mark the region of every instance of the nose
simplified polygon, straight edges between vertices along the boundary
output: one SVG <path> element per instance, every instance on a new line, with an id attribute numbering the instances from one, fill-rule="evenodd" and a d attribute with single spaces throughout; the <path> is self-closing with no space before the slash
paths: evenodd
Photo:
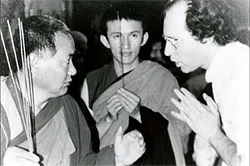
<path id="1" fill-rule="evenodd" d="M 163 57 L 162 56 L 161 50 L 157 50 L 156 54 L 158 58 L 159 57 Z"/>
<path id="2" fill-rule="evenodd" d="M 130 47 L 130 41 L 128 37 L 126 36 L 122 36 L 122 41 L 121 45 L 122 43 L 122 48 L 126 48 L 126 49 Z"/>
<path id="3" fill-rule="evenodd" d="M 71 58 L 69 65 L 68 74 L 72 76 L 76 74 L 77 70 L 76 72 L 76 69 L 73 64 L 72 60 Z"/>
<path id="4" fill-rule="evenodd" d="M 166 42 L 165 47 L 164 53 L 166 56 L 170 56 L 173 52 L 174 50 L 171 44 L 169 43 L 171 42 Z"/>

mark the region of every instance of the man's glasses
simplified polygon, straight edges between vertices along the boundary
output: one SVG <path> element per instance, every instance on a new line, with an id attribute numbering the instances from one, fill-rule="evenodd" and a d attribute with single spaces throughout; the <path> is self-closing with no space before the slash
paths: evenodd
<path id="1" fill-rule="evenodd" d="M 166 36 L 163 34 L 162 37 L 167 41 L 165 42 L 169 42 L 176 50 L 177 46 L 177 45 L 179 41 L 179 39 L 170 38 Z"/>

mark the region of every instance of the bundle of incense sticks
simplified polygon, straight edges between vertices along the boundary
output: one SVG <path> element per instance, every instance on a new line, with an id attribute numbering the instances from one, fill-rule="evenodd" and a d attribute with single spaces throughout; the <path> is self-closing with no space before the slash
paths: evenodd
<path id="1" fill-rule="evenodd" d="M 22 71 L 24 78 L 24 86 L 21 86 L 19 79 L 12 69 L 9 56 L 1 28 L 0 27 L 0 31 L 1 39 L 5 54 L 7 61 L 8 66 L 10 73 L 11 79 L 14 86 L 15 95 L 17 96 L 17 102 L 18 108 L 20 111 L 20 115 L 24 130 L 27 136 L 28 146 L 30 152 L 34 152 L 34 137 L 33 139 L 32 134 L 34 127 L 34 118 L 32 118 L 35 113 L 34 98 L 33 86 L 31 70 L 30 65 L 30 58 L 26 56 L 25 43 L 24 36 L 23 25 L 19 17 L 18 20 L 19 36 L 21 60 L 22 66 Z M 19 65 L 17 56 L 14 42 L 10 24 L 8 19 L 7 21 L 8 29 L 9 30 L 10 40 L 13 51 L 15 62 L 17 69 L 17 73 L 21 70 Z"/>

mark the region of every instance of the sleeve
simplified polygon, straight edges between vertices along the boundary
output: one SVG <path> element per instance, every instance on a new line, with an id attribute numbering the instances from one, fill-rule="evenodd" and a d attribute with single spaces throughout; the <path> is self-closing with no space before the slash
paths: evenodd
<path id="1" fill-rule="evenodd" d="M 236 117 L 234 126 L 236 126 L 236 136 L 237 154 L 239 156 L 241 156 L 241 161 L 240 166 L 249 165 L 249 68 L 244 68 L 246 69 L 241 71 L 245 71 L 245 74 L 242 73 L 238 75 L 238 78 L 234 85 L 235 93 L 234 99 L 235 101 L 235 113 Z M 249 58 L 248 61 L 246 62 L 249 62 Z"/>
<path id="2" fill-rule="evenodd" d="M 83 111 L 88 111 L 86 110 L 81 110 L 77 103 L 76 102 L 73 98 L 68 95 L 65 96 L 63 101 L 65 109 L 64 113 L 66 117 L 68 129 L 72 140 L 76 149 L 76 152 L 71 155 L 71 165 L 111 165 L 109 166 L 115 165 L 115 158 L 114 149 L 111 147 L 107 147 L 97 153 L 94 152 L 92 148 L 92 142 L 91 137 L 94 135 L 91 135 L 89 124 L 87 122 L 84 116 Z M 84 109 L 84 107 L 80 107 L 83 109 Z M 87 109 L 86 107 L 85 105 L 85 109 Z"/>
<path id="3" fill-rule="evenodd" d="M 3 157 L 5 152 L 8 147 L 8 143 L 10 139 L 10 131 L 8 119 L 6 114 L 1 104 L 1 108 L 0 113 L 1 113 L 0 117 L 1 119 L 0 123 L 1 125 L 0 131 L 1 147 L 0 146 L 1 150 L 0 154 L 1 158 L 1 166 L 3 163 Z"/>
<path id="4" fill-rule="evenodd" d="M 81 135 L 86 138 L 82 138 L 81 140 L 83 145 L 84 144 L 85 149 L 82 151 L 85 151 L 85 153 L 82 157 L 80 161 L 79 165 L 111 165 L 109 166 L 115 165 L 115 156 L 113 147 L 108 146 L 108 147 L 101 149 L 98 153 L 94 153 L 92 149 L 91 134 L 87 134 L 91 132 L 90 131 L 82 133 L 85 136 Z M 85 125 L 80 127 L 85 127 L 87 131 L 88 130 L 89 130 L 88 124 L 86 123 L 85 124 Z M 81 116 L 80 114 L 79 116 Z M 86 122 L 86 120 L 84 121 Z"/>
<path id="5" fill-rule="evenodd" d="M 170 113 L 173 111 L 178 111 L 178 110 L 174 104 L 172 103 L 170 99 L 172 98 L 176 98 L 177 100 L 177 96 L 174 93 L 174 89 L 179 89 L 179 86 L 177 81 L 173 75 L 169 72 L 165 72 L 163 76 L 164 76 L 163 82 L 162 80 L 162 85 L 159 85 L 161 92 L 163 96 L 161 96 L 155 97 L 159 99 L 162 98 L 163 100 L 162 104 L 159 110 L 162 115 L 167 119 L 172 121 L 172 123 L 176 126 L 179 131 L 177 132 L 180 134 L 184 153 L 187 153 L 188 149 L 188 144 L 189 136 L 191 132 L 191 130 L 188 125 L 176 118 Z"/>

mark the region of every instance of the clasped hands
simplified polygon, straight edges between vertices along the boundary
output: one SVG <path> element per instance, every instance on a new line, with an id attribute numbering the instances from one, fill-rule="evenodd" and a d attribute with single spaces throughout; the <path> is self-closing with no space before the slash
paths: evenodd
<path id="1" fill-rule="evenodd" d="M 117 94 L 116 94 L 112 96 L 107 100 L 107 105 L 108 115 L 105 120 L 106 122 L 110 122 L 116 120 L 118 112 L 123 108 L 130 114 L 133 115 L 139 113 L 139 109 L 140 99 L 138 96 L 131 92 L 123 88 L 122 88 L 117 91 Z"/>
<path id="2" fill-rule="evenodd" d="M 181 90 L 175 89 L 174 91 L 177 96 L 178 96 L 179 100 L 178 102 L 175 98 L 171 98 L 171 102 L 178 108 L 180 112 L 176 112 L 172 111 L 171 113 L 178 119 L 181 120 L 189 125 L 189 126 L 196 134 L 200 136 L 204 139 L 209 142 L 210 138 L 212 137 L 221 130 L 220 115 L 218 111 L 218 108 L 216 104 L 211 97 L 210 98 L 207 94 L 203 94 L 203 97 L 207 104 L 208 105 L 205 105 L 201 103 L 187 90 L 184 88 L 179 89 Z"/>

